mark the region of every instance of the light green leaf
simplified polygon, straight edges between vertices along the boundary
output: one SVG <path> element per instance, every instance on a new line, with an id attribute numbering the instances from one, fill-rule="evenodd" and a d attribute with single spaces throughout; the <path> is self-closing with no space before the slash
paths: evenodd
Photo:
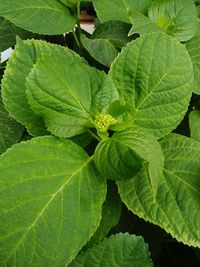
<path id="1" fill-rule="evenodd" d="M 111 66 L 110 75 L 114 82 L 118 90 L 120 97 L 126 102 L 131 102 L 135 110 L 134 119 L 134 123 L 140 126 L 148 129 L 158 137 L 164 136 L 176 128 L 186 113 L 191 95 L 193 83 L 193 68 L 191 60 L 187 52 L 185 47 L 178 42 L 173 38 L 163 33 L 153 33 L 144 35 L 127 45 Z"/>
<path id="2" fill-rule="evenodd" d="M 92 159 L 79 147 L 74 143 L 68 140 L 62 141 L 54 137 L 39 137 L 16 145 L 1 156 L 0 161 L 0 189 L 1 193 L 0 204 L 0 264 L 2 267 L 7 266 L 47 266 L 51 267 L 58 266 L 65 266 L 71 261 L 90 238 L 96 230 L 100 222 L 101 216 L 102 205 L 105 199 L 106 187 L 104 179 L 100 177 L 94 166 Z"/>
<path id="3" fill-rule="evenodd" d="M 200 141 L 200 111 L 198 110 L 192 110 L 194 111 L 190 112 L 189 116 L 189 120 L 190 134 L 191 138 L 196 139 L 194 140 Z"/>
<path id="4" fill-rule="evenodd" d="M 122 200 L 133 213 L 144 219 L 161 227 L 179 241 L 190 246 L 200 247 L 200 231 L 199 227 L 200 215 L 199 211 L 200 207 L 200 187 L 199 183 L 200 163 L 200 143 L 189 138 L 179 135 L 171 134 L 161 142 L 165 157 L 164 175 L 162 177 L 156 195 L 154 193 L 152 189 L 147 176 L 145 172 L 143 171 L 131 179 L 118 182 L 118 187 Z"/>
<path id="5" fill-rule="evenodd" d="M 13 24 L 4 18 L 2 17 L 0 17 L 0 52 L 1 52 L 15 45 L 16 41 L 16 37 L 17 35 L 24 39 L 29 38 L 33 36 L 33 34 L 18 27 L 17 27 Z"/>
<path id="6" fill-rule="evenodd" d="M 109 106 L 110 103 L 118 99 L 118 93 L 111 79 L 103 72 L 101 72 L 81 62 L 75 57 L 69 57 L 63 53 L 62 54 L 54 52 L 54 58 L 48 56 L 48 55 L 37 62 L 27 79 L 27 89 L 29 103 L 33 111 L 42 117 L 43 117 L 49 131 L 55 135 L 61 137 L 69 137 L 86 132 L 88 129 L 93 127 L 92 122 L 96 115 Z"/>
<path id="7" fill-rule="evenodd" d="M 91 37 L 92 39 L 96 39 L 101 38 L 109 40 L 116 48 L 120 48 L 120 49 L 124 46 L 130 41 L 131 41 L 131 38 L 128 37 L 128 33 L 130 29 L 131 26 L 127 23 L 122 22 L 118 21 L 107 21 L 107 22 L 99 24 L 98 26 L 93 33 Z"/>
<path id="8" fill-rule="evenodd" d="M 7 1 L 3 0 L 0 0 L 0 16 L 2 16 L 9 20 L 16 25 L 27 30 L 37 33 L 42 34 L 48 34 L 52 35 L 65 33 L 69 31 L 74 27 L 76 22 L 76 18 L 71 15 L 67 7 L 57 0 L 29 0 L 31 1 L 23 0 L 11 0 Z"/>
<path id="9" fill-rule="evenodd" d="M 94 157 L 95 163 L 100 172 L 106 177 L 116 180 L 122 180 L 126 179 L 131 178 L 139 172 L 144 165 L 149 176 L 150 182 L 155 191 L 157 190 L 157 186 L 160 180 L 160 177 L 162 173 L 164 161 L 162 150 L 160 146 L 155 137 L 149 134 L 149 132 L 136 126 L 135 127 L 129 128 L 121 132 L 116 133 L 110 138 L 100 142 L 96 148 Z"/>
<path id="10" fill-rule="evenodd" d="M 11 146 L 19 141 L 22 136 L 23 131 L 23 127 L 12 118 L 9 115 L 4 108 L 1 98 L 0 96 L 0 154 L 4 152 L 7 148 L 11 147 Z"/>
<path id="11" fill-rule="evenodd" d="M 76 57 L 77 62 L 83 62 L 81 58 L 70 50 L 57 45 L 53 45 L 44 41 L 35 40 L 21 41 L 18 37 L 18 41 L 14 51 L 9 59 L 2 82 L 2 95 L 4 103 L 6 108 L 9 112 L 17 121 L 26 126 L 30 134 L 35 136 L 39 135 L 43 135 L 47 133 L 44 123 L 42 118 L 33 113 L 28 104 L 27 100 L 26 87 L 25 85 L 27 77 L 37 60 L 43 56 L 43 55 L 48 53 L 49 57 L 53 57 L 53 55 L 57 54 L 61 54 L 65 58 Z M 46 79 L 48 83 L 49 74 L 47 75 Z"/>
<path id="12" fill-rule="evenodd" d="M 102 218 L 99 226 L 97 230 L 90 240 L 86 245 L 86 248 L 89 248 L 96 243 L 98 243 L 106 237 L 106 236 L 113 227 L 116 226 L 119 220 L 121 213 L 121 209 L 122 203 L 120 198 L 115 184 L 109 184 L 108 182 L 108 189 L 106 199 L 102 207 Z"/>
<path id="13" fill-rule="evenodd" d="M 93 3 L 96 11 L 99 18 L 102 22 L 114 20 L 121 21 L 128 23 L 132 23 L 132 18 L 131 20 L 132 12 L 134 11 L 138 11 L 144 13 L 145 13 L 152 0 L 139 0 L 141 1 L 135 0 L 114 0 L 110 1 L 106 0 L 93 0 Z"/>
<path id="14" fill-rule="evenodd" d="M 148 248 L 144 241 L 142 237 L 138 237 L 134 235 L 124 234 L 118 234 L 104 240 L 99 244 L 84 252 L 77 256 L 73 262 L 68 267 L 87 267 L 91 266 L 96 267 L 111 267 L 115 266 L 126 267 L 153 267 L 152 262 L 149 256 Z"/>
<path id="15" fill-rule="evenodd" d="M 90 39 L 86 37 L 86 36 L 82 34 L 81 37 L 81 41 L 83 46 L 94 59 L 100 63 L 106 66 L 110 67 L 111 64 L 117 56 L 118 55 L 118 51 L 117 50 L 114 46 L 109 40 L 101 38 L 95 39 Z"/>
<path id="16" fill-rule="evenodd" d="M 198 24 L 198 29 L 195 36 L 190 40 L 187 42 L 186 43 L 186 47 L 193 63 L 194 71 L 194 85 L 193 92 L 197 94 L 200 94 L 200 21 Z"/>
<path id="17" fill-rule="evenodd" d="M 195 35 L 197 27 L 197 14 L 195 6 L 193 0 L 155 0 L 150 7 L 148 13 L 150 19 L 160 27 L 167 33 L 177 38 L 181 41 L 186 41 L 190 39 Z"/>

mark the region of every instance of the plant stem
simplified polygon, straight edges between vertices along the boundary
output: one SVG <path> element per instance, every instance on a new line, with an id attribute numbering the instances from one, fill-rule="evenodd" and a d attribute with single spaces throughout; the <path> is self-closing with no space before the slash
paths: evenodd
<path id="1" fill-rule="evenodd" d="M 96 139 L 96 140 L 100 142 L 102 139 L 97 135 L 90 130 L 87 131 Z"/>
<path id="2" fill-rule="evenodd" d="M 81 45 L 75 31 L 75 29 L 73 29 L 72 32 L 75 40 L 79 48 Z"/>

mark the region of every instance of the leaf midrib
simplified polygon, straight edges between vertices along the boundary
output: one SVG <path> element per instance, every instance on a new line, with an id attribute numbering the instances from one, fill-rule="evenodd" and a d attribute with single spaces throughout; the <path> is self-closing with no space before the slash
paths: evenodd
<path id="1" fill-rule="evenodd" d="M 10 254 L 5 260 L 3 264 L 7 264 L 6 263 L 17 249 L 23 241 L 25 238 L 36 224 L 37 222 L 40 218 L 51 203 L 56 196 L 61 192 L 62 192 L 64 188 L 74 177 L 75 176 L 88 164 L 93 160 L 93 156 L 91 157 L 89 157 L 87 161 L 71 175 L 67 181 L 57 190 L 47 202 L 31 225 L 31 226 L 28 227 L 26 232 L 23 235 L 14 248 Z"/>

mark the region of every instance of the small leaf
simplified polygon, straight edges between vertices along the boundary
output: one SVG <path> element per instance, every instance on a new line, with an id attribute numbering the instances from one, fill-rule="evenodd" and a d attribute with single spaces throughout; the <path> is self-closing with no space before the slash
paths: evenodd
<path id="1" fill-rule="evenodd" d="M 67 7 L 62 4 L 59 0 L 44 0 L 46 1 L 39 0 L 29 1 L 23 0 L 17 1 L 19 0 L 11 0 L 7 1 L 3 0 L 0 0 L 0 16 L 2 16 L 9 20 L 16 25 L 27 30 L 37 33 L 42 34 L 47 34 L 52 35 L 65 33 L 69 31 L 74 27 L 76 22 L 76 18 L 71 15 Z"/>
<path id="2" fill-rule="evenodd" d="M 43 117 L 49 131 L 55 135 L 61 137 L 69 137 L 86 132 L 88 129 L 93 127 L 92 122 L 96 115 L 109 105 L 110 103 L 118 98 L 118 94 L 111 79 L 103 72 L 101 72 L 81 62 L 74 57 L 70 57 L 67 55 L 54 52 L 54 57 L 44 56 L 34 67 L 27 79 L 27 92 L 30 106 L 35 113 L 42 117 Z"/>
<path id="3" fill-rule="evenodd" d="M 61 54 L 65 58 L 76 57 L 77 62 L 83 62 L 81 58 L 70 50 L 57 45 L 53 45 L 44 41 L 38 40 L 33 40 L 23 41 L 18 38 L 17 44 L 14 50 L 9 59 L 2 82 L 2 95 L 4 104 L 6 108 L 9 112 L 17 121 L 26 126 L 30 134 L 34 136 L 47 134 L 47 132 L 42 118 L 33 113 L 29 106 L 26 91 L 26 79 L 37 60 L 47 53 L 51 58 L 55 54 Z M 47 75 L 46 79 L 48 83 L 49 75 Z"/>
<path id="4" fill-rule="evenodd" d="M 200 95 L 200 21 L 198 24 L 198 29 L 195 35 L 192 39 L 187 42 L 186 43 L 186 47 L 191 58 L 193 64 L 194 70 L 194 85 L 193 92 Z"/>
<path id="5" fill-rule="evenodd" d="M 145 130 L 136 126 L 135 127 L 129 128 L 124 131 L 116 133 L 110 138 L 100 142 L 97 147 L 95 151 L 95 163 L 100 172 L 106 177 L 110 178 L 114 180 L 125 180 L 131 178 L 139 172 L 144 165 L 147 170 L 151 183 L 155 191 L 157 190 L 157 186 L 160 180 L 160 175 L 161 177 L 164 161 L 164 160 L 161 148 L 155 137 L 151 135 Z"/>
<path id="6" fill-rule="evenodd" d="M 199 183 L 200 163 L 200 143 L 189 138 L 180 135 L 172 134 L 162 139 L 161 144 L 164 152 L 165 158 L 164 174 L 160 180 L 156 195 L 152 189 L 151 185 L 145 171 L 142 171 L 137 175 L 131 179 L 118 182 L 118 189 L 123 202 L 133 213 L 146 220 L 159 226 L 169 233 L 180 242 L 192 246 L 200 248 L 200 231 L 199 226 L 200 216 L 199 212 L 200 206 L 200 187 Z"/>
<path id="7" fill-rule="evenodd" d="M 196 139 L 194 140 L 200 141 L 200 111 L 198 110 L 193 110 L 191 113 L 190 111 L 189 118 L 190 134 L 191 138 Z"/>
<path id="8" fill-rule="evenodd" d="M 150 260 L 148 249 L 142 237 L 138 237 L 134 235 L 124 234 L 118 234 L 106 239 L 105 238 L 102 242 L 77 256 L 73 262 L 68 267 L 86 267 L 90 266 L 107 267 L 116 266 L 125 267 L 129 266 L 136 267 L 153 267 L 151 259 Z"/>
<path id="9" fill-rule="evenodd" d="M 195 6 L 193 0 L 155 0 L 150 7 L 148 13 L 150 19 L 160 27 L 167 33 L 177 38 L 181 41 L 186 41 L 190 39 L 195 35 L 197 27 L 197 14 Z"/>
<path id="10" fill-rule="evenodd" d="M 134 111 L 134 115 L 133 120 L 135 124 L 148 129 L 157 137 L 161 137 L 167 134 L 177 127 L 185 115 L 191 97 L 193 82 L 193 68 L 191 60 L 186 50 L 185 46 L 182 45 L 173 38 L 163 33 L 154 33 L 144 35 L 128 44 L 123 48 L 121 53 L 111 65 L 110 75 L 114 82 L 122 101 L 132 103 Z"/>
<path id="11" fill-rule="evenodd" d="M 11 147 L 11 146 L 19 141 L 22 136 L 23 130 L 24 130 L 23 127 L 12 118 L 9 115 L 4 108 L 1 98 L 0 99 L 0 154 L 4 152 L 7 148 Z"/>
<path id="12" fill-rule="evenodd" d="M 10 47 L 14 46 L 16 42 L 16 37 L 17 35 L 24 39 L 25 39 L 29 38 L 33 36 L 33 34 L 18 27 L 17 27 L 13 24 L 4 18 L 2 17 L 0 17 L 0 52 L 2 52 Z"/>
<path id="13" fill-rule="evenodd" d="M 101 38 L 95 39 L 90 39 L 86 37 L 86 36 L 82 34 L 81 36 L 81 40 L 82 44 L 84 47 L 93 58 L 100 63 L 106 66 L 110 67 L 111 64 L 117 56 L 118 55 L 118 51 L 117 50 L 114 46 L 109 40 Z"/>
<path id="14" fill-rule="evenodd" d="M 29 141 L 18 144 L 13 147 L 1 156 L 0 161 L 0 188 L 1 192 L 0 205 L 0 212 L 1 216 L 0 225 L 0 266 L 67 266 L 79 251 L 93 235 L 100 223 L 102 206 L 105 199 L 106 189 L 105 179 L 101 178 L 96 170 L 93 162 L 83 150 L 74 143 L 68 140 L 60 140 L 54 137 L 44 137 L 34 138 Z"/>
<path id="15" fill-rule="evenodd" d="M 98 16 L 102 22 L 110 21 L 115 20 L 124 22 L 128 23 L 132 23 L 132 18 L 131 20 L 132 12 L 134 11 L 138 11 L 144 13 L 145 13 L 152 0 L 139 0 L 141 1 L 135 0 L 122 0 L 124 1 L 118 0 L 114 0 L 110 1 L 106 0 L 93 0 L 93 3 Z"/>

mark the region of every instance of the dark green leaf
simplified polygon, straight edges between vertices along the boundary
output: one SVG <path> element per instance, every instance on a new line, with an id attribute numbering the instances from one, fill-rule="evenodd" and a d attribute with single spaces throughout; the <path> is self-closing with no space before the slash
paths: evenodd
<path id="1" fill-rule="evenodd" d="M 199 110 L 195 110 L 191 112 L 190 111 L 189 118 L 190 134 L 191 138 L 196 139 L 198 141 L 200 141 L 200 112 Z"/>

